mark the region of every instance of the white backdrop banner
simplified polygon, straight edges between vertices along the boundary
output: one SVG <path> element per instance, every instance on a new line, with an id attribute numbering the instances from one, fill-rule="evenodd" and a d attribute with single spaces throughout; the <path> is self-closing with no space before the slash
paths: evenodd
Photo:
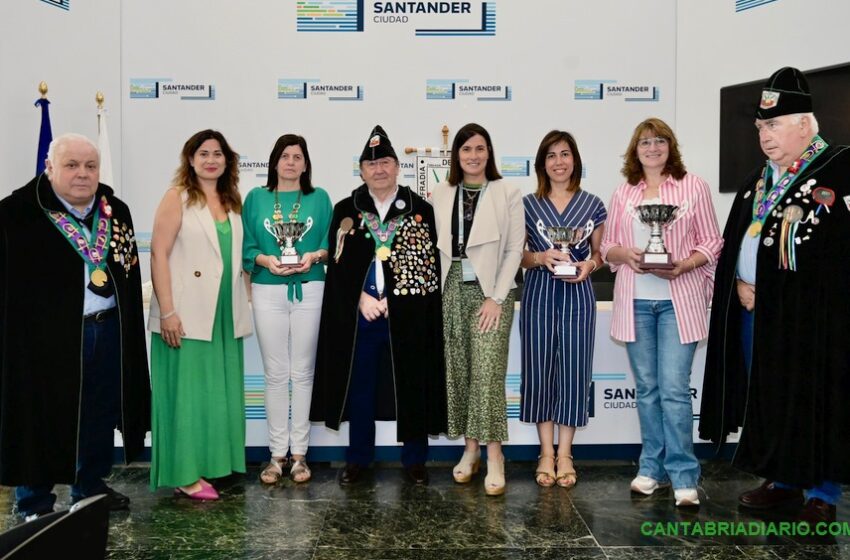
<path id="1" fill-rule="evenodd" d="M 299 133 L 308 140 L 315 181 L 337 202 L 360 183 L 356 160 L 374 124 L 384 126 L 402 162 L 400 182 L 425 193 L 445 175 L 447 166 L 436 153 L 404 152 L 404 146 L 442 146 L 440 128 L 447 124 L 451 136 L 467 122 L 478 122 L 490 131 L 499 169 L 527 193 L 534 189 L 533 158 L 540 140 L 551 128 L 570 130 L 577 138 L 587 173 L 581 186 L 608 201 L 620 179 L 621 156 L 635 125 L 648 116 L 660 116 L 675 126 L 675 56 L 634 56 L 624 65 L 622 53 L 667 53 L 676 51 L 676 0 L 649 0 L 636 9 L 620 1 L 536 0 L 532 3 L 513 0 L 412 2 L 252 0 L 248 2 L 147 0 L 121 2 L 123 196 L 132 209 L 141 239 L 151 230 L 155 208 L 170 182 L 183 142 L 204 127 L 220 130 L 240 155 L 242 193 L 266 181 L 268 154 L 281 133 Z"/>

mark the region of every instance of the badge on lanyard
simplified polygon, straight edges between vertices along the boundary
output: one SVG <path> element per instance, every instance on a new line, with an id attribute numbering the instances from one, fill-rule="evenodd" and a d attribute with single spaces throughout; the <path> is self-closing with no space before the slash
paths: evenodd
<path id="1" fill-rule="evenodd" d="M 477 277 L 469 258 L 462 258 L 461 262 L 462 270 L 463 282 L 473 282 L 477 280 Z"/>

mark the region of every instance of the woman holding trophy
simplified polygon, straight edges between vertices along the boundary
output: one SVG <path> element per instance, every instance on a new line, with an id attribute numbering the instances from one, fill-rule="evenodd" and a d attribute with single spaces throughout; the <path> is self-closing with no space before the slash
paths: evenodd
<path id="1" fill-rule="evenodd" d="M 149 327 L 153 334 L 151 340 L 152 430 L 151 488 L 174 486 L 176 494 L 199 500 L 216 500 L 219 494 L 205 479 L 228 476 L 233 472 L 245 472 L 245 421 L 243 351 L 242 338 L 251 334 L 252 328 L 246 288 L 242 273 L 242 202 L 238 187 L 238 157 L 220 132 L 206 129 L 192 136 L 184 145 L 172 186 L 165 194 L 157 210 L 151 240 L 151 266 L 154 294 L 151 302 Z"/>
<path id="2" fill-rule="evenodd" d="M 465 451 L 452 473 L 456 482 L 467 483 L 478 470 L 480 462 L 480 441 L 487 445 L 487 473 L 484 483 L 486 495 L 499 495 L 505 492 L 504 461 L 501 442 L 508 438 L 505 383 L 509 337 L 513 319 L 515 276 L 519 267 L 524 243 L 522 197 L 519 188 L 501 180 L 489 133 L 479 125 L 470 123 L 460 129 L 453 140 L 448 181 L 435 186 L 432 197 L 437 227 L 442 276 L 445 349 L 448 404 L 448 434 L 450 438 L 465 437 Z"/>
<path id="3" fill-rule="evenodd" d="M 526 242 L 521 265 L 527 269 L 520 316 L 522 347 L 521 422 L 536 422 L 540 441 L 540 453 L 535 478 L 539 486 L 570 488 L 576 484 L 577 476 L 573 463 L 572 444 L 576 427 L 587 425 L 595 332 L 596 302 L 589 275 L 602 264 L 600 249 L 607 214 L 601 199 L 581 189 L 582 162 L 575 139 L 568 132 L 553 130 L 542 139 L 534 163 L 539 186 L 535 193 L 524 197 Z M 557 455 L 554 445 L 556 424 L 558 437 Z"/>
<path id="4" fill-rule="evenodd" d="M 627 180 L 615 192 L 609 207 L 610 215 L 602 246 L 602 255 L 616 273 L 611 336 L 625 343 L 635 381 L 642 442 L 638 473 L 631 483 L 632 492 L 649 495 L 672 484 L 676 506 L 695 506 L 699 504 L 697 485 L 700 475 L 700 466 L 693 449 L 693 413 L 689 382 L 693 358 L 698 341 L 707 336 L 707 308 L 711 298 L 714 268 L 722 243 L 708 185 L 700 178 L 687 172 L 681 158 L 678 143 L 670 127 L 660 119 L 650 118 L 636 126 L 625 155 L 622 173 Z"/>
<path id="5" fill-rule="evenodd" d="M 291 456 L 290 478 L 299 483 L 309 481 L 312 473 L 306 461 L 310 426 L 309 417 L 325 272 L 322 262 L 327 260 L 328 230 L 333 207 L 328 194 L 311 183 L 311 161 L 304 137 L 287 133 L 277 140 L 270 154 L 267 185 L 252 190 L 246 198 L 244 212 L 243 268 L 251 275 L 254 319 L 265 371 L 265 398 L 271 459 L 260 475 L 262 483 L 275 484 L 280 480 Z M 290 381 L 292 386 L 290 403 Z"/>

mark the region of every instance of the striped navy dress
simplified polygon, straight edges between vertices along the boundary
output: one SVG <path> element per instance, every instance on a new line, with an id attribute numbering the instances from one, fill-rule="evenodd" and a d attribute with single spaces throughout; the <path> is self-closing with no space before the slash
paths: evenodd
<path id="1" fill-rule="evenodd" d="M 526 270 L 520 317 L 520 329 L 522 346 L 521 399 L 520 421 L 537 423 L 549 421 L 568 426 L 583 426 L 587 424 L 589 408 L 589 389 L 592 371 L 596 312 L 596 300 L 589 278 L 580 284 L 573 284 L 553 278 L 547 267 L 537 267 Z M 590 234 L 605 222 L 608 215 L 600 198 L 581 189 L 575 194 L 563 213 L 559 213 L 548 198 L 538 199 L 532 194 L 523 198 L 526 222 L 527 247 L 529 251 L 540 252 L 552 248 L 546 233 L 546 226 L 585 227 L 586 239 L 571 249 L 573 261 L 587 260 L 590 255 Z"/>

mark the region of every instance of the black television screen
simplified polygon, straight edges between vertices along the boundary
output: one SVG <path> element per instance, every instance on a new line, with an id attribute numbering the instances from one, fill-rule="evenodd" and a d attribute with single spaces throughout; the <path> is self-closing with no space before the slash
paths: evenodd
<path id="1" fill-rule="evenodd" d="M 761 97 L 761 89 L 767 77 L 755 81 L 723 87 L 720 91 L 720 119 L 719 192 L 736 192 L 749 173 L 767 159 L 759 147 L 757 133 L 754 125 L 756 105 Z M 809 83 L 813 101 L 813 111 L 819 123 L 821 136 L 830 144 L 850 144 L 850 63 L 803 71 Z"/>

